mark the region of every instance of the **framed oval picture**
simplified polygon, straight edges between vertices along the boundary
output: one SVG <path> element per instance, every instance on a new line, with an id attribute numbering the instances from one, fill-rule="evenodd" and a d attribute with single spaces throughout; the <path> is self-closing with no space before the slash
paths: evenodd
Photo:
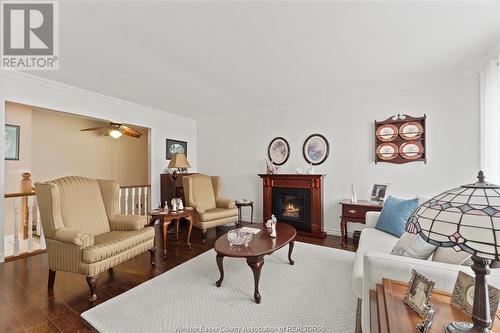
<path id="1" fill-rule="evenodd" d="M 329 154 L 330 150 L 329 143 L 327 139 L 323 135 L 319 134 L 311 134 L 305 141 L 303 147 L 303 155 L 306 161 L 311 164 L 316 165 L 322 164 L 327 158 Z"/>
<path id="2" fill-rule="evenodd" d="M 268 147 L 268 155 L 269 159 L 273 164 L 278 165 L 283 165 L 288 160 L 290 153 L 290 148 L 287 140 L 282 137 L 275 137 L 270 143 Z"/>

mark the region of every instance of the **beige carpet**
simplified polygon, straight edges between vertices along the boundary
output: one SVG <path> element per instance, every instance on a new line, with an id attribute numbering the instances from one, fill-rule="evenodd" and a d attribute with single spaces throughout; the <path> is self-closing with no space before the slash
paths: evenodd
<path id="1" fill-rule="evenodd" d="M 251 270 L 243 259 L 224 258 L 225 278 L 221 289 L 214 285 L 219 276 L 215 258 L 215 251 L 211 250 L 90 310 L 83 313 L 82 317 L 100 332 L 286 332 L 326 332 L 351 333 L 355 332 L 357 300 L 352 291 L 351 282 L 351 272 L 355 253 L 335 249 L 296 242 L 293 257 L 295 265 L 289 265 L 287 259 L 288 246 L 265 258 L 260 284 L 261 304 L 253 303 L 253 278 Z"/>

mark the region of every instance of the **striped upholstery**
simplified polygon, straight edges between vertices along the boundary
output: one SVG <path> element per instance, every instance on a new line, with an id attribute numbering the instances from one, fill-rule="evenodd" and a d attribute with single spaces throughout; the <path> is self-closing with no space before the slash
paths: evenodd
<path id="1" fill-rule="evenodd" d="M 184 194 L 187 205 L 194 207 L 197 213 L 194 219 L 194 225 L 203 230 L 230 223 L 234 223 L 238 222 L 239 216 L 237 208 L 235 208 L 235 200 L 225 199 L 221 197 L 221 178 L 217 176 L 210 176 L 202 174 L 194 174 L 192 175 L 183 177 Z"/>
<path id="2" fill-rule="evenodd" d="M 74 229 L 87 231 L 94 235 L 99 235 L 110 231 L 108 220 L 99 184 L 96 180 L 80 177 L 65 177 L 50 182 L 59 188 L 60 195 L 61 213 L 65 226 Z"/>
<path id="3" fill-rule="evenodd" d="M 119 215 L 118 204 L 119 185 L 113 181 L 96 180 L 80 177 L 67 177 L 47 182 L 35 184 L 37 198 L 43 230 L 46 239 L 49 262 L 49 269 L 56 271 L 66 271 L 91 276 L 97 275 L 101 272 L 119 264 L 154 247 L 154 229 L 150 227 L 143 228 L 145 221 L 144 216 L 134 215 Z"/>
<path id="4" fill-rule="evenodd" d="M 206 209 L 211 209 L 216 208 L 216 203 L 214 191 L 212 183 L 212 177 L 201 174 L 196 174 L 189 177 L 192 183 L 192 189 L 193 187 L 192 196 L 193 201 L 197 203 L 202 205 Z"/>
<path id="5" fill-rule="evenodd" d="M 83 249 L 83 261 L 86 263 L 94 263 L 111 257 L 145 242 L 154 237 L 154 228 L 142 228 L 144 229 L 133 231 L 112 231 L 95 237 L 94 245 Z"/>
<path id="6" fill-rule="evenodd" d="M 234 216 L 238 216 L 238 209 L 236 208 L 227 209 L 225 208 L 214 208 L 212 209 L 207 210 L 203 213 L 199 214 L 199 218 L 201 222 L 208 222 L 210 221 L 222 219 Z"/>
<path id="7" fill-rule="evenodd" d="M 98 182 L 106 211 L 108 219 L 111 219 L 115 215 L 119 214 L 119 202 L 117 199 L 119 196 L 120 186 L 116 181 L 110 180 L 98 180 Z"/>

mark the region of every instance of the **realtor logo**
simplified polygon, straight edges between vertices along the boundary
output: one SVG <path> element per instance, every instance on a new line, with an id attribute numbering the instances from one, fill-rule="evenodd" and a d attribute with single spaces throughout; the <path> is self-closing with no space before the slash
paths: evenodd
<path id="1" fill-rule="evenodd" d="M 58 70 L 58 3 L 54 2 L 38 2 L 34 3 L 14 2 L 3 2 L 1 5 L 2 11 L 1 18 L 2 16 L 1 33 L 2 38 L 1 45 L 1 65 L 2 69 L 26 70 Z"/>

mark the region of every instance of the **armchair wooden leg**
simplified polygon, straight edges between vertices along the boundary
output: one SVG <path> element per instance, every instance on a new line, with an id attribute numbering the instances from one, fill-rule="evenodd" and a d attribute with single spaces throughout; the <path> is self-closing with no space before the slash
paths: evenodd
<path id="1" fill-rule="evenodd" d="M 205 243 L 206 241 L 206 235 L 207 231 L 208 230 L 204 229 L 202 231 L 202 243 Z"/>
<path id="2" fill-rule="evenodd" d="M 55 283 L 55 279 L 56 271 L 49 269 L 48 284 L 48 288 L 49 290 L 53 290 L 54 284 Z"/>
<path id="3" fill-rule="evenodd" d="M 148 250 L 150 253 L 150 262 L 152 266 L 156 266 L 156 247 L 153 248 Z"/>
<path id="4" fill-rule="evenodd" d="M 87 275 L 86 279 L 90 289 L 90 294 L 89 301 L 91 302 L 95 302 L 97 299 L 96 291 L 97 283 L 99 276 L 100 275 L 98 275 L 90 277 L 88 276 Z"/>

